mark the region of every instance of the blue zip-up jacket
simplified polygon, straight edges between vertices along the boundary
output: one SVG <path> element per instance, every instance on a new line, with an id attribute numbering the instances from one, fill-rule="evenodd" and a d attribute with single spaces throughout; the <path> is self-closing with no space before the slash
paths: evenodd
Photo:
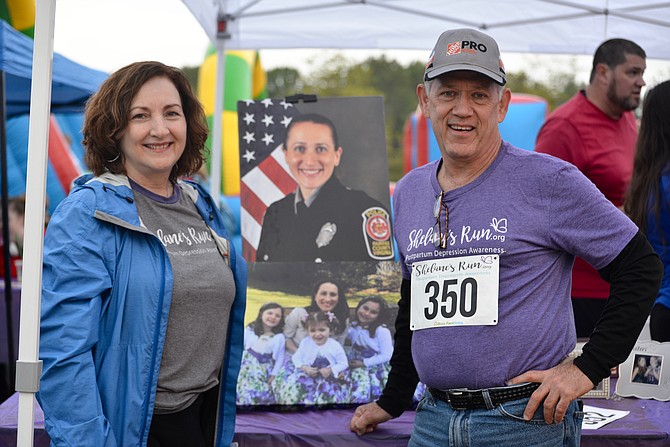
<path id="1" fill-rule="evenodd" d="M 145 228 L 141 222 L 127 177 L 107 173 L 99 177 L 85 175 L 75 181 L 75 187 L 53 214 L 46 233 L 44 251 L 40 356 L 43 361 L 43 372 L 37 397 L 45 415 L 45 425 L 53 446 L 145 446 L 148 438 L 171 300 L 173 276 L 168 254 L 159 239 Z M 184 193 L 191 197 L 198 211 L 211 230 L 220 252 L 230 264 L 236 285 L 236 293 L 228 324 L 227 344 L 220 379 L 219 403 L 216 418 L 216 447 L 229 447 L 234 433 L 236 384 L 243 347 L 243 323 L 246 295 L 246 262 L 235 252 L 220 215 L 210 196 L 196 184 L 180 181 Z"/>

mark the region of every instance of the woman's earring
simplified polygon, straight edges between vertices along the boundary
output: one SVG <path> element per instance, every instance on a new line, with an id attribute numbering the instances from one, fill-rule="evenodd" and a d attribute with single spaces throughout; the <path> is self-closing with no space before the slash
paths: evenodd
<path id="1" fill-rule="evenodd" d="M 107 160 L 108 163 L 113 163 L 117 161 L 120 157 L 120 152 L 119 153 L 116 157 L 110 160 Z"/>

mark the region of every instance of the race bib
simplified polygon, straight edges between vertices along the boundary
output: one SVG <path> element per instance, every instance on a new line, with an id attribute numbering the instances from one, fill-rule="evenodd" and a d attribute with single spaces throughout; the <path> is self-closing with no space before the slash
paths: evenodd
<path id="1" fill-rule="evenodd" d="M 499 276 L 499 255 L 479 255 L 417 262 L 413 264 L 411 286 L 410 329 L 415 330 L 444 326 L 465 325 L 496 325 L 498 320 Z"/>

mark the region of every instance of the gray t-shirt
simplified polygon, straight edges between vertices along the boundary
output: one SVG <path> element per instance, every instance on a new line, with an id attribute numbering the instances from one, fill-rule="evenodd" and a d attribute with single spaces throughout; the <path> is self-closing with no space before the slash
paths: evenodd
<path id="1" fill-rule="evenodd" d="M 488 257 L 496 254 L 500 259 L 498 303 L 497 325 L 437 327 L 415 331 L 412 338 L 412 355 L 421 381 L 429 386 L 442 389 L 465 387 L 473 389 L 501 386 L 520 373 L 536 369 L 544 370 L 557 365 L 575 348 L 575 330 L 570 301 L 571 273 L 574 256 L 580 256 L 597 269 L 603 268 L 616 257 L 637 232 L 637 227 L 602 195 L 591 182 L 572 165 L 550 156 L 516 148 L 505 143 L 491 166 L 470 184 L 445 193 L 444 200 L 449 210 L 448 245 L 446 249 L 435 248 L 433 241 L 435 237 L 433 207 L 440 190 L 436 177 L 439 161 L 414 169 L 397 183 L 394 194 L 394 233 L 399 248 L 404 278 L 411 279 L 413 264 L 420 261 L 471 256 Z M 440 303 L 449 303 L 449 295 L 442 295 Z M 445 225 L 445 211 L 441 216 L 443 232 Z M 454 286 L 447 290 L 461 292 Z"/>
<path id="2" fill-rule="evenodd" d="M 227 331 L 230 311 L 235 294 L 235 285 L 231 269 L 219 252 L 210 230 L 201 217 L 190 198 L 175 184 L 173 197 L 166 198 L 156 195 L 131 181 L 140 217 L 145 227 L 160 239 L 168 253 L 173 273 L 172 297 L 155 401 L 155 413 L 173 413 L 183 410 L 193 403 L 199 394 L 217 385 L 225 349 Z"/>

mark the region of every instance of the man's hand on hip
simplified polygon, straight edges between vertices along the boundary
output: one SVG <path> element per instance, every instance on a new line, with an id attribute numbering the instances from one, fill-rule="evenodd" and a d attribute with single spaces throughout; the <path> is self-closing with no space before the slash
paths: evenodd
<path id="1" fill-rule="evenodd" d="M 530 420 L 543 402 L 544 419 L 547 424 L 554 422 L 560 423 L 563 419 L 571 402 L 591 390 L 594 386 L 590 379 L 575 365 L 571 359 L 566 359 L 564 362 L 548 370 L 535 370 L 524 373 L 510 380 L 510 385 L 526 382 L 542 383 L 531 396 L 523 415 L 525 420 Z"/>

